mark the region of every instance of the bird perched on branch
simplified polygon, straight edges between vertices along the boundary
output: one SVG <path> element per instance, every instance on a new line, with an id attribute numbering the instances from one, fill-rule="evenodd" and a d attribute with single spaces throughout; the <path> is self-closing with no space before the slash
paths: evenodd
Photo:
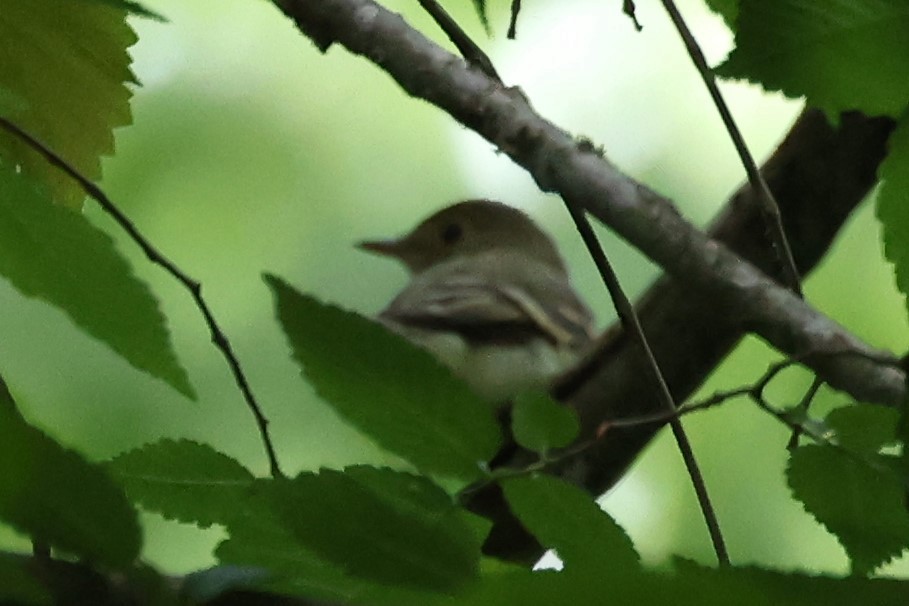
<path id="1" fill-rule="evenodd" d="M 567 269 L 553 241 L 523 212 L 503 204 L 486 200 L 470 200 L 439 210 L 402 238 L 359 243 L 362 249 L 398 259 L 410 270 L 411 280 L 378 317 L 384 324 L 436 356 L 480 395 L 496 403 L 505 402 L 522 391 L 548 388 L 556 377 L 579 360 L 593 343 L 592 315 L 572 287 Z"/>

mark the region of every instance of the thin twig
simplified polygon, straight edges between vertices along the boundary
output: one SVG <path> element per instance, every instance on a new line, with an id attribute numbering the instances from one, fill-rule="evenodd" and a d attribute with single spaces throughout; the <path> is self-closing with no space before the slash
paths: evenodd
<path id="1" fill-rule="evenodd" d="M 614 271 L 597 239 L 596 235 L 582 210 L 567 200 L 566 205 L 578 231 L 582 238 L 608 290 L 624 329 L 632 334 L 644 353 L 659 391 L 659 396 L 667 412 L 675 413 L 677 408 L 668 386 L 650 347 L 633 306 L 621 287 Z M 725 566 L 730 565 L 728 553 L 713 506 L 708 495 L 705 481 L 696 460 L 690 443 L 680 420 L 676 415 L 668 420 L 674 436 L 693 484 L 719 564 Z"/>
<path id="2" fill-rule="evenodd" d="M 75 168 L 43 143 L 4 117 L 0 116 L 0 126 L 22 140 L 39 153 L 52 165 L 61 170 L 79 184 L 88 196 L 94 199 L 101 207 L 129 236 L 139 247 L 151 262 L 161 267 L 185 287 L 191 294 L 203 316 L 211 334 L 212 342 L 223 355 L 246 402 L 254 417 L 266 451 L 272 476 L 283 477 L 268 430 L 268 422 L 252 392 L 251 388 L 226 335 L 217 323 L 209 307 L 202 296 L 201 283 L 187 275 L 172 261 L 154 247 L 135 225 L 110 199 L 103 191 Z"/>
<path id="3" fill-rule="evenodd" d="M 617 418 L 612 420 L 606 419 L 600 424 L 608 429 L 615 427 L 632 427 L 654 423 L 669 422 L 674 418 L 678 418 L 696 412 L 715 407 L 731 399 L 752 395 L 753 386 L 745 386 L 724 391 L 720 391 L 701 401 L 680 406 L 672 411 L 667 410 L 647 415 Z"/>
<path id="4" fill-rule="evenodd" d="M 418 0 L 420 4 L 432 17 L 468 63 L 476 66 L 489 76 L 499 82 L 501 80 L 490 59 L 482 50 L 444 9 L 436 0 Z"/>
<path id="5" fill-rule="evenodd" d="M 512 0 L 510 7 L 510 19 L 507 34 L 507 38 L 511 40 L 516 39 L 516 33 L 517 21 L 521 8 L 521 0 Z"/>
<path id="6" fill-rule="evenodd" d="M 744 167 L 750 184 L 757 197 L 762 216 L 773 246 L 779 257 L 785 285 L 802 298 L 801 279 L 782 222 L 780 210 L 774 197 L 758 168 L 718 88 L 713 72 L 710 68 L 698 44 L 676 6 L 673 0 L 662 0 L 664 7 L 678 31 L 685 45 L 687 50 L 714 102 Z"/>
<path id="7" fill-rule="evenodd" d="M 636 31 L 641 32 L 643 29 L 643 27 L 637 18 L 636 11 L 636 7 L 633 0 L 623 0 L 623 13 L 631 19 L 636 30 Z"/>
<path id="8" fill-rule="evenodd" d="M 811 385 L 802 398 L 796 409 L 807 415 L 811 404 L 815 396 L 824 382 L 820 377 L 815 376 Z M 787 444 L 787 450 L 793 450 L 798 446 L 800 437 L 804 431 L 804 427 L 800 426 L 792 430 L 791 436 Z"/>

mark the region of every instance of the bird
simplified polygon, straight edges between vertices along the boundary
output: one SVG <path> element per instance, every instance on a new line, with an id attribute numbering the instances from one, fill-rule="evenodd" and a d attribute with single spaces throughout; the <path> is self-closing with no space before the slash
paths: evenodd
<path id="1" fill-rule="evenodd" d="M 500 406 L 524 392 L 549 388 L 559 376 L 583 358 L 594 342 L 594 316 L 573 287 L 565 263 L 552 239 L 524 212 L 500 202 L 474 198 L 448 206 L 426 218 L 404 236 L 392 239 L 363 241 L 358 244 L 361 249 L 401 261 L 410 273 L 410 281 L 377 316 L 382 324 L 432 354 L 481 397 Z"/>

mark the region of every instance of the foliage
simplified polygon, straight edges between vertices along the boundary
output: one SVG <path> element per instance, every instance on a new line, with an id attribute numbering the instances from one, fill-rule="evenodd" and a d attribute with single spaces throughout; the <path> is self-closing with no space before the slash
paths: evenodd
<path id="1" fill-rule="evenodd" d="M 905 107 L 909 92 L 909 81 L 904 77 L 906 61 L 909 56 L 909 41 L 904 34 L 909 23 L 909 6 L 902 0 L 786 0 L 770 3 L 759 0 L 740 0 L 737 19 L 736 48 L 718 69 L 720 76 L 747 79 L 759 83 L 769 90 L 779 90 L 790 96 L 805 96 L 809 103 L 835 116 L 844 111 L 857 110 L 872 115 L 900 116 Z"/>
<path id="2" fill-rule="evenodd" d="M 141 573 L 142 540 L 135 506 L 199 527 L 221 526 L 228 535 L 214 554 L 224 566 L 194 575 L 187 583 L 187 595 L 202 600 L 229 589 L 247 587 L 340 602 L 370 604 L 543 604 L 600 602 L 607 594 L 614 603 L 727 604 L 731 595 L 741 604 L 905 603 L 908 581 L 867 578 L 883 563 L 909 548 L 907 413 L 856 404 L 829 412 L 821 424 L 833 432 L 792 450 L 786 476 L 794 498 L 842 544 L 852 563 L 852 576 L 844 578 L 746 567 L 707 569 L 679 560 L 671 571 L 654 572 L 642 566 L 629 536 L 585 491 L 543 472 L 578 437 L 578 417 L 543 394 L 518 397 L 509 430 L 519 445 L 541 456 L 525 469 L 498 471 L 489 468 L 504 440 L 495 410 L 424 352 L 370 320 L 297 291 L 270 273 L 265 280 L 275 299 L 276 316 L 305 379 L 344 420 L 398 458 L 406 471 L 361 465 L 264 479 L 208 444 L 167 438 L 126 452 L 102 466 L 65 447 L 23 419 L 9 390 L 0 381 L 0 518 L 37 542 L 87 560 L 96 568 Z M 907 77 L 909 9 L 903 0 L 710 1 L 735 31 L 737 47 L 716 72 L 800 96 L 834 116 L 852 110 L 903 118 L 892 138 L 877 204 L 884 244 L 902 292 L 909 295 L 909 122 Z M 37 297 L 66 312 L 83 331 L 104 342 L 135 367 L 190 395 L 193 388 L 172 350 L 158 303 L 104 234 L 78 213 L 83 197 L 80 187 L 5 131 L 0 136 L 0 274 L 25 295 Z M 113 130 L 130 122 L 128 83 L 134 82 L 125 50 L 135 41 L 126 14 L 156 15 L 139 4 L 121 0 L 73 0 L 63 5 L 46 0 L 0 0 L 0 73 L 0 114 L 36 134 L 92 180 L 100 178 L 100 157 L 113 151 Z M 556 550 L 566 569 L 533 571 L 487 558 L 481 550 L 491 525 L 465 508 L 465 493 L 496 483 L 514 514 L 541 545 Z M 14 560 L 0 559 L 0 600 L 42 605 L 51 601 L 38 579 Z M 486 2 L 473 0 L 485 24 Z"/>

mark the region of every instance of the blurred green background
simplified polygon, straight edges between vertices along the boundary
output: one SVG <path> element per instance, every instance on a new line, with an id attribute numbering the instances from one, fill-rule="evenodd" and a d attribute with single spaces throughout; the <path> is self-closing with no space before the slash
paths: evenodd
<path id="1" fill-rule="evenodd" d="M 558 198 L 541 194 L 527 175 L 480 138 L 426 103 L 406 97 L 389 77 L 364 60 L 333 47 L 324 57 L 267 2 L 252 0 L 145 1 L 171 22 L 133 21 L 141 41 L 131 50 L 142 86 L 134 96 L 134 125 L 117 131 L 117 155 L 105 162 L 104 188 L 158 246 L 203 283 L 206 296 L 226 330 L 269 417 L 283 466 L 290 471 L 393 461 L 335 416 L 301 379 L 275 321 L 262 271 L 278 273 L 302 290 L 366 314 L 376 313 L 407 280 L 402 268 L 352 248 L 360 239 L 397 235 L 437 208 L 467 197 L 493 197 L 524 208 L 558 238 L 579 286 L 605 326 L 616 317 Z M 625 171 L 675 200 L 684 214 L 703 226 L 743 177 L 732 147 L 679 41 L 655 2 L 637 6 L 645 30 L 637 34 L 617 1 L 569 0 L 526 2 L 516 41 L 506 41 L 507 1 L 489 2 L 493 37 L 485 37 L 469 1 L 445 3 L 487 49 L 507 84 L 521 86 L 540 113 L 572 132 L 590 137 Z M 113 235 L 140 275 L 153 286 L 169 319 L 177 351 L 201 397 L 194 403 L 133 369 L 72 326 L 62 313 L 0 284 L 0 367 L 30 420 L 97 461 L 164 436 L 206 441 L 264 475 L 266 462 L 253 421 L 189 297 L 142 256 L 90 202 L 86 213 Z M 686 419 L 735 563 L 846 573 L 848 563 L 840 546 L 789 497 L 784 477 L 788 431 L 743 400 Z M 690 485 L 670 436 L 662 434 L 602 503 L 631 534 L 646 562 L 662 566 L 673 553 L 711 563 L 713 554 Z M 903 305 L 883 257 L 870 202 L 855 216 L 805 290 L 812 302 L 873 344 L 899 351 L 905 349 L 907 330 Z M 167 572 L 179 573 L 210 565 L 220 529 L 201 530 L 144 514 L 147 559 Z M 757 158 L 769 154 L 801 107 L 798 102 L 763 94 L 748 85 L 726 85 L 724 90 Z M 754 338 L 745 342 L 709 381 L 702 393 L 753 382 L 776 356 Z M 630 295 L 640 293 L 657 273 L 655 267 L 604 229 L 604 243 Z M 679 3 L 712 63 L 721 59 L 732 44 L 727 29 L 695 0 Z M 776 381 L 771 392 L 779 405 L 795 403 L 811 380 L 796 370 Z M 384 3 L 442 44 L 445 40 L 411 0 Z M 0 527 L 0 546 L 25 549 L 25 539 Z M 847 396 L 824 390 L 818 410 L 848 402 Z M 906 558 L 884 569 L 885 574 L 909 574 Z"/>

